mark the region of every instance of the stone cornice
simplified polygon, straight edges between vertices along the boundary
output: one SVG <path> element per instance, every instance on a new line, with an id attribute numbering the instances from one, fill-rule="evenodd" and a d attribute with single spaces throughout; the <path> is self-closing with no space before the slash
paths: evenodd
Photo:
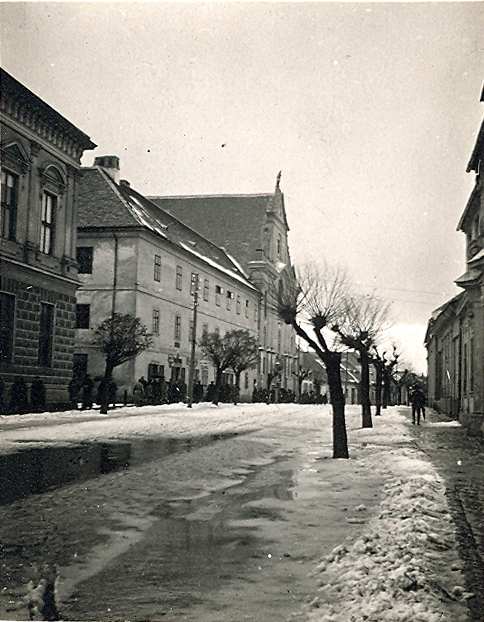
<path id="1" fill-rule="evenodd" d="M 16 121 L 21 125 L 27 127 L 35 134 L 45 140 L 79 162 L 85 149 L 93 149 L 96 145 L 82 132 L 42 100 L 2 70 L 2 87 L 1 110 L 5 115 Z"/>

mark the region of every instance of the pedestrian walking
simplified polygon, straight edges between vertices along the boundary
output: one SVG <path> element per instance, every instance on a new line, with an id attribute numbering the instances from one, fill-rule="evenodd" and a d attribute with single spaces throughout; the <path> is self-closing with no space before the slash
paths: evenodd
<path id="1" fill-rule="evenodd" d="M 30 392 L 30 403 L 31 407 L 34 412 L 41 412 L 44 410 L 46 401 L 46 392 L 44 384 L 38 375 L 36 376 L 33 381 L 31 385 Z"/>
<path id="2" fill-rule="evenodd" d="M 69 399 L 70 404 L 71 408 L 77 410 L 78 406 L 78 401 L 79 395 L 81 388 L 81 383 L 79 377 L 73 377 L 68 385 Z"/>
<path id="3" fill-rule="evenodd" d="M 411 391 L 410 396 L 410 400 L 412 408 L 412 424 L 420 425 L 421 416 L 423 410 L 423 418 L 425 418 L 425 407 L 426 398 L 424 393 L 421 388 L 416 385 Z"/>

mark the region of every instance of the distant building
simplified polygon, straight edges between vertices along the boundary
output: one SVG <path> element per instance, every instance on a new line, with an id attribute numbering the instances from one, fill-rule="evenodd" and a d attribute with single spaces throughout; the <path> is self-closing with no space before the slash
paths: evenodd
<path id="1" fill-rule="evenodd" d="M 89 137 L 5 71 L 1 69 L 1 170 L 0 323 L 0 378 L 6 392 L 16 376 L 23 376 L 27 384 L 38 374 L 47 389 L 47 403 L 68 401 L 67 386 L 71 376 L 74 338 L 75 308 L 75 293 L 77 285 L 76 242 L 76 218 L 75 205 L 80 159 L 84 151 L 95 148 Z M 2 403 L 10 408 L 5 396 Z"/>
<path id="2" fill-rule="evenodd" d="M 258 324 L 260 347 L 260 358 L 258 372 L 258 386 L 265 389 L 275 370 L 279 373 L 276 380 L 280 387 L 296 392 L 297 379 L 296 374 L 297 356 L 295 334 L 292 327 L 284 325 L 278 318 L 272 304 L 271 293 L 274 287 L 282 287 L 294 278 L 288 243 L 288 225 L 279 173 L 274 193 L 243 195 L 214 195 L 166 197 L 160 196 L 149 197 L 153 202 L 223 249 L 237 262 L 260 293 Z"/>
<path id="3" fill-rule="evenodd" d="M 113 313 L 128 313 L 141 318 L 153 336 L 153 347 L 114 370 L 114 378 L 120 391 L 131 395 L 135 383 L 142 376 L 146 379 L 163 376 L 166 381 L 187 383 L 191 346 L 193 310 L 192 281 L 198 275 L 198 307 L 196 331 L 197 339 L 205 332 L 218 332 L 222 335 L 232 329 L 246 329 L 257 338 L 258 329 L 260 294 L 243 269 L 227 252 L 206 239 L 133 189 L 128 182 L 119 179 L 119 159 L 114 156 L 97 157 L 94 166 L 82 169 L 79 181 L 77 258 L 82 285 L 77 293 L 76 374 L 81 376 L 87 371 L 94 376 L 104 373 L 104 361 L 101 353 L 90 346 L 94 329 Z M 196 376 L 205 387 L 214 379 L 214 370 L 197 349 Z M 247 370 L 241 377 L 241 397 L 248 399 L 251 394 L 257 370 Z M 233 383 L 232 374 L 226 373 L 226 382 Z"/>
<path id="4" fill-rule="evenodd" d="M 429 400 L 432 405 L 457 418 L 472 431 L 484 433 L 484 182 L 482 173 L 484 165 L 484 122 L 482 123 L 466 172 L 476 172 L 475 185 L 458 225 L 458 230 L 466 234 L 466 272 L 454 282 L 464 291 L 435 311 L 429 321 L 425 340 L 428 353 L 428 380 Z M 484 101 L 484 92 L 480 101 Z"/>

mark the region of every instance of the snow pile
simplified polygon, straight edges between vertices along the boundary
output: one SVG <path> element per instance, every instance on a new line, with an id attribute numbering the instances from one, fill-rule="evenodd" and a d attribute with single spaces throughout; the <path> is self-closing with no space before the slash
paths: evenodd
<path id="1" fill-rule="evenodd" d="M 457 622 L 468 620 L 465 600 L 469 595 L 457 584 L 462 581 L 456 548 L 454 530 L 440 478 L 434 474 L 421 474 L 408 480 L 394 477 L 385 485 L 379 514 L 371 519 L 364 534 L 349 549 L 344 545 L 336 547 L 317 568 L 320 578 L 320 596 L 309 604 L 308 620 L 320 622 L 353 622 L 365 620 L 373 622 L 387 621 L 398 622 Z"/>

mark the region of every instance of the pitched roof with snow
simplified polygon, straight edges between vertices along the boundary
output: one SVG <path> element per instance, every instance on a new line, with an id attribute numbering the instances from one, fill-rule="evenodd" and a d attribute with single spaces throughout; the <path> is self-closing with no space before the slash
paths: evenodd
<path id="1" fill-rule="evenodd" d="M 150 198 L 154 203 L 178 218 L 183 222 L 217 245 L 225 249 L 245 267 L 248 263 L 256 258 L 258 250 L 263 247 L 262 239 L 264 227 L 268 213 L 275 214 L 280 217 L 284 225 L 288 229 L 284 205 L 283 195 L 277 187 L 275 192 L 266 194 L 185 196 L 169 197 L 158 196 Z"/>
<path id="2" fill-rule="evenodd" d="M 147 230 L 197 258 L 254 289 L 240 265 L 226 251 L 207 239 L 142 195 L 125 182 L 118 184 L 100 167 L 82 168 L 79 183 L 79 193 L 77 202 L 78 226 L 80 232 L 88 232 L 94 230 L 131 229 L 140 229 Z"/>

